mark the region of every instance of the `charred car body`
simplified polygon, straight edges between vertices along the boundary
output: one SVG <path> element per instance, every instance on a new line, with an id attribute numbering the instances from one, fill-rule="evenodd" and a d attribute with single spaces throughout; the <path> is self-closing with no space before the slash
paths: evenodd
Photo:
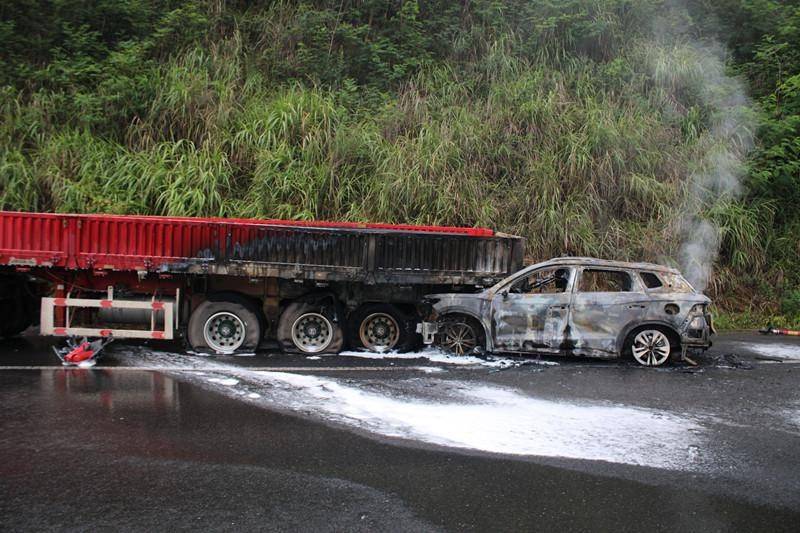
<path id="1" fill-rule="evenodd" d="M 687 352 L 706 349 L 711 345 L 709 337 L 713 330 L 711 315 L 708 311 L 709 298 L 697 292 L 676 269 L 654 264 L 617 262 L 590 258 L 567 258 L 555 259 L 527 267 L 482 292 L 470 294 L 434 294 L 426 297 L 426 303 L 432 307 L 430 318 L 421 327 L 426 343 L 435 343 L 457 354 L 483 350 L 491 352 L 534 353 L 614 358 L 630 353 L 638 363 L 648 366 L 662 365 L 673 355 L 687 356 Z"/>

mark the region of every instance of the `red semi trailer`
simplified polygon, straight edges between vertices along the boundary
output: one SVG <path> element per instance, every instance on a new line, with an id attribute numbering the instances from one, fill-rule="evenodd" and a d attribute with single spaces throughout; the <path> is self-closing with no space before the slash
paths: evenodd
<path id="1" fill-rule="evenodd" d="M 418 341 L 419 303 L 425 293 L 473 291 L 496 282 L 522 267 L 524 239 L 481 228 L 265 220 L 0 212 L 0 336 L 11 336 L 37 322 L 42 335 L 165 339 L 184 338 L 194 350 L 226 353 L 255 350 L 262 341 L 277 340 L 284 350 L 302 353 L 336 353 L 346 345 L 376 350 L 412 348 Z"/>

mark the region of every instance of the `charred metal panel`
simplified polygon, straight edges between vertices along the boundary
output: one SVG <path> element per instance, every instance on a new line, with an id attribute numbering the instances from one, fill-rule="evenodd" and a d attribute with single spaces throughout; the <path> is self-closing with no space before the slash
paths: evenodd
<path id="1" fill-rule="evenodd" d="M 642 319 L 646 316 L 646 311 L 649 306 L 648 298 L 645 294 L 636 292 L 619 292 L 615 293 L 601 292 L 593 293 L 576 293 L 573 300 L 570 325 L 575 350 L 586 355 L 605 356 L 615 356 L 618 350 L 617 341 L 620 332 L 629 324 Z"/>
<path id="2" fill-rule="evenodd" d="M 515 283 L 496 294 L 492 301 L 492 314 L 491 318 L 496 348 L 516 352 L 533 352 L 540 351 L 553 353 L 563 349 L 568 335 L 568 323 L 570 304 L 572 296 L 571 287 L 573 275 L 572 269 L 566 268 L 536 270 L 527 276 L 520 277 Z M 554 274 L 558 271 L 563 273 L 562 277 L 557 279 Z"/>
<path id="3" fill-rule="evenodd" d="M 490 277 L 505 276 L 511 273 L 519 263 L 515 262 L 514 251 L 514 242 L 518 238 L 476 238 L 457 236 L 443 236 L 400 234 L 384 234 L 375 236 L 376 242 L 375 270 L 380 271 L 414 271 L 444 274 L 451 273 L 466 273 Z"/>
<path id="4" fill-rule="evenodd" d="M 537 351 L 556 352 L 561 349 L 568 316 L 570 293 L 527 295 L 511 294 L 494 298 L 492 306 L 492 323 L 495 339 L 494 345 L 499 349 L 516 352 L 533 352 Z"/>
<path id="5" fill-rule="evenodd" d="M 244 261 L 261 264 L 286 265 L 322 266 L 326 267 L 363 268 L 368 235 L 362 233 L 279 229 L 252 227 L 234 228 L 225 259 L 232 261 Z"/>

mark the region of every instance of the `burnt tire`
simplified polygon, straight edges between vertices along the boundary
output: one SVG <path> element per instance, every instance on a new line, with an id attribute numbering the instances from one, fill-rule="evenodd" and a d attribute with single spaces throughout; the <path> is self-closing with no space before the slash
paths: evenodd
<path id="1" fill-rule="evenodd" d="M 7 338 L 15 336 L 27 329 L 32 323 L 25 309 L 21 307 L 15 300 L 2 300 L 0 303 L 0 338 Z"/>
<path id="2" fill-rule="evenodd" d="M 302 302 L 296 302 L 288 305 L 281 315 L 278 325 L 277 338 L 284 351 L 288 353 L 297 353 L 305 355 L 328 354 L 335 354 L 342 350 L 344 343 L 344 333 L 339 323 L 325 306 Z"/>
<path id="3" fill-rule="evenodd" d="M 394 350 L 402 352 L 412 350 L 418 343 L 419 338 L 416 332 L 416 320 L 408 316 L 395 306 L 390 304 L 366 304 L 353 311 L 348 320 L 348 342 L 353 348 L 381 352 Z"/>
<path id="4" fill-rule="evenodd" d="M 15 336 L 27 329 L 33 322 L 32 316 L 33 310 L 32 300 L 29 289 L 24 281 L 15 278 L 5 279 L 0 279 L 0 338 L 6 338 Z"/>
<path id="5" fill-rule="evenodd" d="M 226 295 L 226 299 L 210 299 L 203 302 L 192 312 L 187 329 L 187 341 L 192 348 L 198 351 L 225 354 L 244 351 L 256 351 L 262 334 L 262 321 L 248 300 L 231 295 Z"/>
<path id="6" fill-rule="evenodd" d="M 474 318 L 464 315 L 448 315 L 439 320 L 439 332 L 436 338 L 436 345 L 445 351 L 454 355 L 462 356 L 485 352 L 486 345 L 485 335 L 482 325 Z"/>

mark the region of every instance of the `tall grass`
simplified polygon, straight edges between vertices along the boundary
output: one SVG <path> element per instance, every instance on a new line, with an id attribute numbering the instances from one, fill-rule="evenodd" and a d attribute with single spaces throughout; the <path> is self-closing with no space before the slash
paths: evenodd
<path id="1" fill-rule="evenodd" d="M 628 47 L 604 40 L 603 55 L 618 51 L 614 61 L 600 61 L 567 51 L 577 45 L 562 35 L 535 54 L 519 54 L 523 45 L 510 31 L 493 38 L 467 36 L 451 62 L 427 65 L 392 92 L 366 92 L 345 83 L 339 88 L 279 79 L 271 65 L 274 42 L 288 38 L 268 16 L 267 38 L 248 41 L 236 30 L 171 56 L 169 60 L 140 74 L 153 101 L 123 126 L 121 136 L 101 135 L 93 127 L 60 116 L 56 97 L 41 92 L 24 98 L 9 89 L 0 93 L 0 206 L 12 209 L 309 219 L 373 220 L 447 225 L 486 225 L 527 237 L 530 260 L 568 254 L 676 262 L 685 205 L 692 200 L 688 177 L 709 148 L 702 142 L 707 119 L 694 101 L 691 60 L 651 42 Z M 718 290 L 735 285 L 736 276 L 764 267 L 764 237 L 768 230 L 769 206 L 754 206 L 730 200 L 701 206 L 722 230 L 724 269 L 714 288 Z M 299 15 L 282 3 L 273 9 L 284 21 Z"/>

